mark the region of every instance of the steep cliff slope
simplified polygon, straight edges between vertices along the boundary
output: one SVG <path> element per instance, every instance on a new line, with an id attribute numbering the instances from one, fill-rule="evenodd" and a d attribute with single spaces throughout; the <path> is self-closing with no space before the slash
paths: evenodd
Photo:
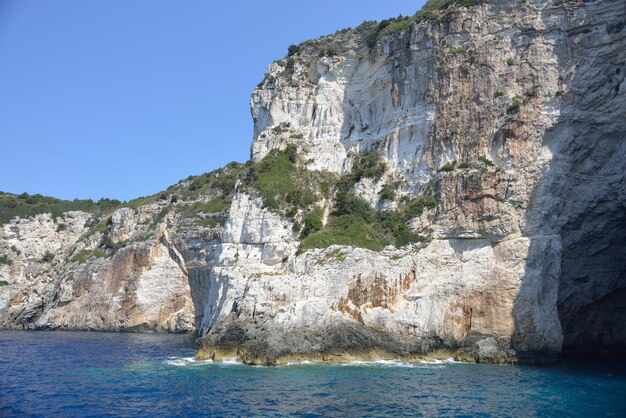
<path id="1" fill-rule="evenodd" d="M 435 353 L 482 361 L 515 361 L 558 354 L 561 350 L 625 349 L 626 343 L 625 185 L 626 117 L 624 94 L 626 5 L 619 1 L 494 0 L 482 2 L 432 2 L 416 16 L 370 23 L 289 48 L 289 56 L 272 64 L 250 100 L 255 129 L 250 161 L 186 180 L 158 195 L 98 213 L 74 212 L 13 219 L 2 227 L 0 275 L 0 324 L 5 326 L 80 329 L 147 329 L 171 331 L 199 330 L 198 357 L 236 358 L 253 363 L 274 363 L 296 358 L 411 357 Z"/>

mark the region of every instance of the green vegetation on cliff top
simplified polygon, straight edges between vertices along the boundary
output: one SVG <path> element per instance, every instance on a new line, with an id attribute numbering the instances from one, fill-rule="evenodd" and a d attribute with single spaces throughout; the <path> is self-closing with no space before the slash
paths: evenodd
<path id="1" fill-rule="evenodd" d="M 477 0 L 428 0 L 422 9 L 411 16 L 403 16 L 401 15 L 396 18 L 385 19 L 378 23 L 375 27 L 367 22 L 357 27 L 357 30 L 366 30 L 370 33 L 366 37 L 368 45 L 371 49 L 376 43 L 381 38 L 394 33 L 408 30 L 414 23 L 427 20 L 432 21 L 438 20 L 445 15 L 458 12 L 458 9 L 450 6 L 467 7 L 471 7 L 477 4 Z"/>
<path id="2" fill-rule="evenodd" d="M 413 24 L 423 21 L 438 21 L 444 17 L 458 12 L 460 8 L 468 8 L 476 5 L 482 0 L 428 0 L 423 7 L 412 16 L 399 16 L 395 18 L 385 19 L 379 22 L 373 21 L 365 21 L 354 29 L 357 33 L 363 37 L 370 48 L 374 46 L 378 40 L 388 35 L 402 31 L 409 30 Z M 344 47 L 341 45 L 333 45 L 326 36 L 320 39 L 304 41 L 299 45 L 290 45 L 288 52 L 288 57 L 294 56 L 303 48 L 312 46 L 319 49 L 319 56 L 331 56 L 342 52 Z M 336 32 L 335 34 L 343 34 L 352 31 L 352 28 L 346 28 Z"/>
<path id="3" fill-rule="evenodd" d="M 236 192 L 247 192 L 261 198 L 264 207 L 292 221 L 296 232 L 302 240 L 301 251 L 337 244 L 379 250 L 390 244 L 399 247 L 423 239 L 409 231 L 407 221 L 421 214 L 425 207 L 432 208 L 436 206 L 432 189 L 426 196 L 400 201 L 397 210 L 377 212 L 365 201 L 354 194 L 354 186 L 365 177 L 377 181 L 384 175 L 386 168 L 378 152 L 374 151 L 354 156 L 352 171 L 342 176 L 305 169 L 294 145 L 281 150 L 272 150 L 261 162 L 230 163 L 223 168 L 197 176 L 191 176 L 161 193 L 124 203 L 106 198 L 96 202 L 88 200 L 66 201 L 39 195 L 34 196 L 5 194 L 0 195 L 0 214 L 4 223 L 16 216 L 30 216 L 41 213 L 52 213 L 56 218 L 66 211 L 79 210 L 100 215 L 100 220 L 90 231 L 104 233 L 103 248 L 114 249 L 107 241 L 107 219 L 104 215 L 120 207 L 136 207 L 155 202 L 162 202 L 161 209 L 151 223 L 156 224 L 170 211 L 176 211 L 181 217 L 194 219 L 199 225 L 213 227 L 224 221 Z M 402 182 L 396 181 L 386 183 L 380 199 L 395 200 L 395 192 Z M 101 257 L 106 254 L 100 250 L 85 251 L 75 254 L 72 261 L 83 263 L 91 257 Z M 324 223 L 324 206 L 331 211 Z"/>
<path id="4" fill-rule="evenodd" d="M 444 18 L 459 12 L 460 8 L 468 8 L 476 5 L 486 0 L 428 0 L 421 9 L 411 16 L 405 16 L 401 15 L 380 21 L 365 21 L 353 29 L 349 27 L 336 31 L 334 35 L 339 35 L 355 33 L 372 49 L 380 39 L 392 34 L 408 30 L 416 23 L 425 21 L 438 22 Z M 343 38 L 331 35 L 304 41 L 297 45 L 290 45 L 286 57 L 275 62 L 285 69 L 279 74 L 279 78 L 290 79 L 294 71 L 295 62 L 303 57 L 302 52 L 307 51 L 305 55 L 322 57 L 341 54 L 348 49 Z M 455 49 L 452 53 L 465 52 L 461 49 Z M 265 78 L 257 87 L 261 87 L 266 80 Z"/>
<path id="5" fill-rule="evenodd" d="M 117 207 L 121 204 L 118 200 L 110 199 L 102 199 L 96 202 L 92 200 L 77 200 L 68 201 L 45 196 L 39 194 L 31 195 L 25 193 L 18 195 L 0 192 L 0 225 L 7 223 L 13 218 L 17 216 L 24 217 L 30 217 L 38 214 L 47 213 L 51 213 L 56 218 L 69 211 L 81 211 L 91 213 L 103 213 L 111 210 Z"/>

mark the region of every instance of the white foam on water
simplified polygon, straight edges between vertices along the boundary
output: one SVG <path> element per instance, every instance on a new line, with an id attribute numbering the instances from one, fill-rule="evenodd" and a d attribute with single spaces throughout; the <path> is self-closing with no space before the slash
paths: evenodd
<path id="1" fill-rule="evenodd" d="M 420 363 L 423 364 L 441 365 L 442 364 L 456 364 L 461 362 L 456 361 L 452 358 L 447 358 L 449 359 L 433 360 L 421 360 Z"/>
<path id="2" fill-rule="evenodd" d="M 193 365 L 200 365 L 213 363 L 213 360 L 197 360 L 193 357 L 169 357 L 164 363 L 169 365 L 176 366 L 181 366 L 183 367 Z"/>
<path id="3" fill-rule="evenodd" d="M 416 368 L 444 368 L 446 364 L 451 364 L 460 363 L 450 358 L 439 360 L 421 360 L 415 363 L 401 360 L 380 360 L 366 361 L 362 360 L 335 364 L 339 366 L 358 366 L 381 367 Z M 226 366 L 239 366 L 244 364 L 234 358 L 216 362 L 212 360 L 197 360 L 193 357 L 170 357 L 163 362 L 169 365 L 182 367 L 203 365 L 210 364 Z M 305 360 L 285 363 L 285 366 L 303 366 L 324 364 Z M 266 367 L 259 365 L 255 367 Z"/>
<path id="4" fill-rule="evenodd" d="M 312 365 L 316 363 L 306 360 L 303 361 L 289 362 L 288 362 L 284 365 L 287 366 L 291 366 L 308 365 Z"/>
<path id="5" fill-rule="evenodd" d="M 354 361 L 349 363 L 345 363 L 341 365 L 348 366 L 368 366 L 389 367 L 414 368 L 418 366 L 413 363 L 408 362 L 399 360 L 377 360 L 375 361 Z"/>
<path id="6" fill-rule="evenodd" d="M 223 360 L 218 364 L 227 365 L 243 365 L 243 363 L 238 361 L 237 360 L 233 358 L 234 359 L 227 359 Z"/>
<path id="7" fill-rule="evenodd" d="M 231 359 L 226 359 L 222 361 L 204 360 L 198 360 L 193 357 L 170 357 L 163 362 L 169 365 L 182 367 L 191 366 L 207 365 L 208 364 L 228 366 L 238 365 L 242 365 L 244 364 L 233 358 Z"/>
<path id="8" fill-rule="evenodd" d="M 447 364 L 458 363 L 452 359 L 448 359 L 446 360 L 423 361 L 417 362 L 409 362 L 402 360 L 387 360 L 365 361 L 355 361 L 348 363 L 342 363 L 341 366 L 367 366 L 374 367 L 397 368 L 408 368 L 431 369 L 438 369 L 445 368 Z"/>

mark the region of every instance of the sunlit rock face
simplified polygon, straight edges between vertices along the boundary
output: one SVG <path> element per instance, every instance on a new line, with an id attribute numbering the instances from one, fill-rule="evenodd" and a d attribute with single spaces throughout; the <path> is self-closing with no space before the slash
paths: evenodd
<path id="1" fill-rule="evenodd" d="M 562 351 L 623 350 L 626 345 L 625 291 L 626 287 L 626 186 L 626 104 L 624 98 L 626 7 L 622 1 L 490 1 L 468 9 L 452 7 L 435 21 L 422 21 L 372 42 L 362 30 L 343 31 L 303 45 L 290 57 L 272 64 L 250 100 L 255 132 L 250 158 L 260 162 L 270 151 L 296 145 L 301 162 L 310 169 L 342 174 L 351 171 L 357 154 L 377 149 L 387 167 L 381 180 L 361 179 L 354 191 L 377 209 L 393 210 L 393 203 L 379 201 L 384 181 L 397 180 L 401 192 L 412 197 L 432 192 L 437 204 L 409 222 L 412 229 L 428 239 L 410 246 L 373 251 L 341 245 L 302 252 L 292 222 L 267 208 L 254 190 L 240 190 L 232 200 L 223 227 L 187 222 L 176 210 L 186 203 L 160 202 L 118 210 L 98 220 L 78 211 L 62 215 L 66 229 L 58 230 L 59 221 L 45 214 L 3 225 L 0 250 L 12 263 L 0 264 L 0 276 L 9 283 L 0 287 L 0 325 L 15 328 L 120 329 L 178 332 L 198 330 L 198 357 L 273 364 L 296 359 L 339 360 L 453 355 L 469 361 L 506 362 L 552 358 Z M 99 249 L 106 228 L 107 256 L 81 261 L 77 253 Z M 48 250 L 56 254 L 53 260 L 41 261 Z"/>
<path id="2" fill-rule="evenodd" d="M 558 353 L 563 347 L 624 346 L 623 305 L 619 296 L 626 283 L 623 252 L 625 111 L 623 93 L 623 22 L 626 12 L 622 2 L 491 1 L 474 8 L 450 13 L 436 23 L 422 23 L 382 39 L 371 48 L 356 30 L 322 38 L 322 45 L 342 45 L 332 57 L 320 52 L 320 46 L 303 46 L 291 59 L 292 63 L 274 62 L 251 98 L 255 126 L 252 159 L 261 160 L 268 152 L 294 143 L 305 156 L 311 169 L 343 173 L 350 169 L 353 154 L 378 148 L 384 157 L 389 173 L 406 179 L 405 189 L 417 194 L 434 185 L 438 208 L 413 222 L 415 229 L 428 232 L 433 240 L 417 247 L 374 254 L 351 248 L 334 248 L 287 259 L 280 270 L 254 275 L 266 267 L 249 262 L 214 271 L 224 299 L 221 319 L 205 324 L 199 351 L 207 356 L 240 356 L 251 362 L 312 355 L 330 358 L 357 351 L 364 355 L 415 355 L 441 347 L 454 348 L 487 362 Z M 368 183 L 357 186 L 357 192 L 374 206 L 382 184 Z M 438 172 L 444 163 L 469 161 L 470 169 Z M 490 160 L 498 169 L 478 170 L 473 162 Z M 245 243 L 241 243 L 240 260 L 246 260 Z"/>
<path id="3" fill-rule="evenodd" d="M 90 254 L 99 241 L 98 236 L 88 236 L 90 230 L 86 226 L 91 217 L 83 212 L 72 212 L 55 221 L 47 214 L 37 216 L 31 220 L 19 220 L 4 226 L 3 244 L 13 248 L 12 253 L 19 253 L 8 266 L 3 266 L 3 274 L 8 284 L 0 288 L 0 320 L 3 326 L 13 328 L 42 328 L 92 330 L 150 330 L 170 332 L 192 331 L 194 324 L 194 310 L 184 262 L 172 243 L 168 232 L 164 231 L 152 241 L 125 242 L 114 256 L 83 260 L 76 254 Z M 112 240 L 127 239 L 137 233 L 137 212 L 124 208 L 112 214 L 110 227 Z M 46 252 L 55 257 L 44 258 Z M 66 227 L 60 232 L 58 224 Z"/>

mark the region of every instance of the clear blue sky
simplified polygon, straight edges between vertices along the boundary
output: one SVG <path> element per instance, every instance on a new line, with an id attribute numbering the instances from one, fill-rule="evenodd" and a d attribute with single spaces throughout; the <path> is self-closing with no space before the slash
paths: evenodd
<path id="1" fill-rule="evenodd" d="M 320 0 L 304 3 L 282 0 L 253 1 L 191 0 L 180 1 L 128 0 L 0 0 L 0 191 L 38 193 L 67 199 L 111 197 L 125 200 L 157 192 L 187 176 L 212 170 L 232 161 L 247 161 L 252 137 L 252 121 L 249 109 L 250 93 L 261 79 L 268 64 L 285 55 L 288 45 L 357 25 L 365 20 L 379 20 L 392 16 L 412 14 L 423 6 L 424 0 Z"/>

